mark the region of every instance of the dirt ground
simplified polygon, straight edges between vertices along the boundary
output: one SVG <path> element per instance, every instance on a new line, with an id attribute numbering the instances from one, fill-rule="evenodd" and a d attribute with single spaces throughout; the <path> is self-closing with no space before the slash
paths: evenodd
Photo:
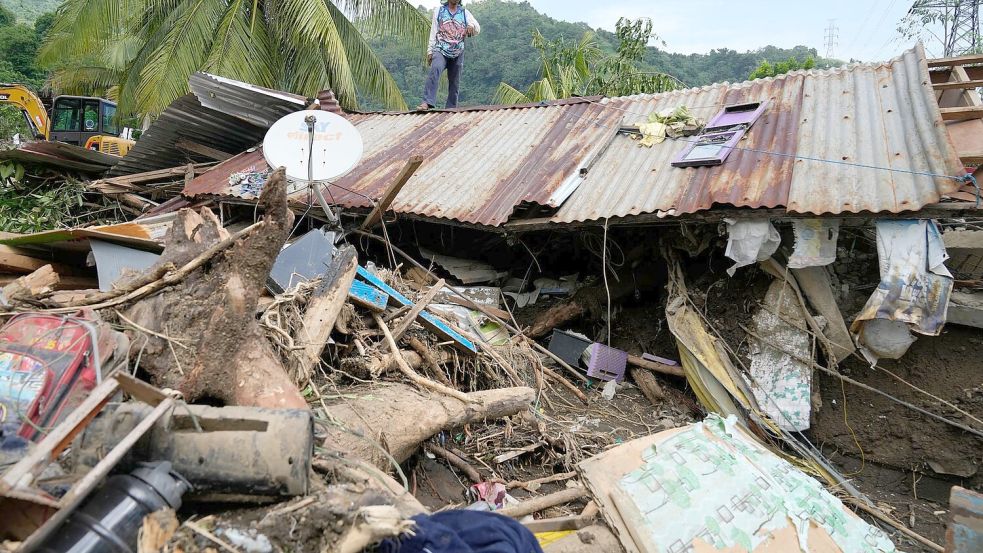
<path id="1" fill-rule="evenodd" d="M 949 489 L 953 484 L 977 490 L 983 489 L 983 439 L 917 413 L 886 398 L 826 376 L 820 376 L 817 381 L 823 398 L 822 408 L 815 415 L 811 434 L 824 454 L 840 466 L 860 490 L 894 508 L 896 517 L 909 524 L 914 520 L 914 530 L 939 543 L 944 541 Z M 978 418 L 983 418 L 983 375 L 980 371 L 980 356 L 983 351 L 983 331 L 949 324 L 940 337 L 921 337 L 899 361 L 879 361 L 879 371 L 854 358 L 842 366 L 844 374 L 898 398 L 964 424 L 974 425 L 968 417 L 918 392 L 891 376 L 888 371 Z"/>

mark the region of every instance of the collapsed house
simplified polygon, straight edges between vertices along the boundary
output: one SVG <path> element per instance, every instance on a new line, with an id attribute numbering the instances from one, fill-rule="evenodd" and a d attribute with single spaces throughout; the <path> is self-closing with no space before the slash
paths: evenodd
<path id="1" fill-rule="evenodd" d="M 947 550 L 971 552 L 980 510 L 970 490 L 980 488 L 983 393 L 973 355 L 979 350 L 979 188 L 973 175 L 983 108 L 973 86 L 978 59 L 927 60 L 919 45 L 891 61 L 657 94 L 407 113 L 342 113 L 330 93 L 309 99 L 201 73 L 92 190 L 144 212 L 138 219 L 116 225 L 3 238 L 4 269 L 15 273 L 2 296 L 9 316 L 4 350 L 34 385 L 30 346 L 56 332 L 70 332 L 99 363 L 77 363 L 78 386 L 43 408 L 17 397 L 24 409 L 39 411 L 13 432 L 23 439 L 4 472 L 0 506 L 28 514 L 3 528 L 5 538 L 57 550 L 57 536 L 82 537 L 98 510 L 86 497 L 111 473 L 152 486 L 170 515 L 151 515 L 117 534 L 149 541 L 140 551 L 289 550 L 359 551 L 376 543 L 422 551 L 434 526 L 460 537 L 489 520 L 461 509 L 492 511 L 520 520 L 547 551 L 853 550 L 937 549 L 948 524 Z M 272 123 L 307 107 L 341 115 L 358 129 L 365 151 L 353 171 L 316 189 L 268 166 L 261 142 Z M 243 504 L 234 515 L 174 518 L 183 498 L 194 504 L 222 501 Z M 508 524 L 493 531 L 516 552 L 534 549 Z M 130 400 L 111 410 L 102 407 L 123 391 Z M 77 533 L 52 533 L 62 523 Z"/>

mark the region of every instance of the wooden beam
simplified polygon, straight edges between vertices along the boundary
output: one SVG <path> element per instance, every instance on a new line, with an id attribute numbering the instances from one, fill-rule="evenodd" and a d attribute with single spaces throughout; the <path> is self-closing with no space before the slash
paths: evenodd
<path id="1" fill-rule="evenodd" d="M 301 374 L 309 377 L 317 366 L 324 348 L 334 327 L 338 315 L 348 299 L 350 289 L 356 273 L 357 261 L 354 248 L 348 247 L 337 252 L 338 259 L 332 262 L 331 269 L 326 277 L 333 279 L 322 281 L 308 302 L 301 326 L 295 339 L 303 348 L 298 352 Z"/>
<path id="2" fill-rule="evenodd" d="M 970 80 L 966 81 L 952 81 L 937 83 L 932 85 L 935 90 L 967 89 L 983 87 L 983 80 Z"/>
<path id="3" fill-rule="evenodd" d="M 983 54 L 970 54 L 968 55 L 931 59 L 927 60 L 928 67 L 948 67 L 969 64 L 978 64 L 983 63 Z"/>
<path id="4" fill-rule="evenodd" d="M 816 214 L 790 212 L 783 208 L 715 208 L 694 213 L 669 216 L 650 213 L 621 217 L 612 217 L 609 221 L 610 226 L 658 226 L 676 225 L 683 223 L 718 223 L 727 218 L 742 219 L 752 219 L 767 218 L 777 222 L 784 222 L 807 218 L 817 218 Z M 880 218 L 907 219 L 927 219 L 971 217 L 983 217 L 983 209 L 978 209 L 973 202 L 950 202 L 924 205 L 920 209 L 891 213 L 873 213 L 867 212 L 855 213 L 845 212 L 835 215 L 839 219 L 873 219 Z M 510 232 L 537 232 L 553 230 L 571 231 L 587 228 L 603 228 L 605 219 L 567 223 L 553 223 L 549 217 L 535 219 L 510 221 L 502 226 L 503 230 Z"/>
<path id="5" fill-rule="evenodd" d="M 98 279 L 91 277 L 67 276 L 60 276 L 59 280 L 54 286 L 54 290 L 79 290 L 98 289 Z M 12 275 L 0 275 L 0 286 L 5 286 L 17 280 L 19 277 Z"/>
<path id="6" fill-rule="evenodd" d="M 225 161 L 234 155 L 217 149 L 182 138 L 175 143 L 177 148 L 219 161 Z"/>
<path id="7" fill-rule="evenodd" d="M 418 301 L 410 310 L 393 332 L 394 339 L 398 342 L 416 320 L 426 307 L 430 304 L 433 299 L 445 285 L 444 279 L 442 279 L 432 286 L 425 296 Z"/>
<path id="8" fill-rule="evenodd" d="M 8 246 L 0 245 L 0 272 L 22 274 L 28 274 L 40 268 L 45 265 L 51 265 L 55 272 L 63 275 L 68 274 L 77 274 L 81 270 L 63 264 L 55 263 L 41 259 L 28 255 L 28 251 Z"/>
<path id="9" fill-rule="evenodd" d="M 368 230 L 380 222 L 383 215 L 406 183 L 412 176 L 423 162 L 423 156 L 413 156 L 408 160 L 395 180 L 391 183 L 361 226 L 362 230 Z"/>
<path id="10" fill-rule="evenodd" d="M 962 107 L 949 107 L 941 108 L 942 119 L 945 121 L 959 121 L 983 118 L 983 106 L 966 106 Z"/>

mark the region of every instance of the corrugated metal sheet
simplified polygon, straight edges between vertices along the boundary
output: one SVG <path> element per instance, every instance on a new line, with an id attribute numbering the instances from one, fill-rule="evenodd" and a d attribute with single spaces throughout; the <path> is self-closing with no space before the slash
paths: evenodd
<path id="1" fill-rule="evenodd" d="M 189 83 L 190 88 L 204 107 L 225 113 L 259 126 L 267 128 L 287 114 L 303 109 L 312 103 L 313 99 L 302 96 L 269 89 L 222 77 L 205 73 L 198 73 L 191 76 Z"/>
<path id="2" fill-rule="evenodd" d="M 797 72 L 776 78 L 733 84 L 723 84 L 662 94 L 608 99 L 602 103 L 623 113 L 630 124 L 642 120 L 646 114 L 686 104 L 696 116 L 707 121 L 726 104 L 770 100 L 771 106 L 721 167 L 673 168 L 670 163 L 692 138 L 668 141 L 648 149 L 627 137 L 621 134 L 590 170 L 582 184 L 551 220 L 566 223 L 650 213 L 683 214 L 709 209 L 715 205 L 758 208 L 786 207 L 795 213 L 830 214 L 845 212 L 897 212 L 916 209 L 939 200 L 941 195 L 958 187 L 954 180 L 848 165 L 857 164 L 942 175 L 961 175 L 963 170 L 946 131 L 930 84 L 923 49 L 919 46 L 888 62 L 826 71 Z"/>
<path id="3" fill-rule="evenodd" d="M 60 142 L 39 141 L 26 143 L 16 148 L 0 150 L 0 161 L 14 161 L 59 169 L 66 169 L 86 173 L 99 174 L 106 171 L 119 161 L 119 157 Z"/>
<path id="4" fill-rule="evenodd" d="M 605 99 L 581 98 L 541 105 L 483 107 L 423 113 L 349 115 L 365 141 L 365 156 L 352 172 L 327 188 L 328 200 L 346 207 L 368 207 L 385 189 L 411 155 L 422 155 L 426 160 L 390 206 L 394 212 L 493 226 L 504 224 L 519 205 L 532 204 L 558 209 L 551 221 L 569 223 L 649 213 L 689 214 L 721 205 L 752 208 L 784 207 L 798 213 L 893 212 L 916 210 L 958 187 L 954 180 L 904 173 L 900 170 L 943 175 L 962 175 L 962 168 L 944 125 L 929 80 L 923 49 L 919 46 L 890 61 L 825 71 L 796 72 L 778 78 L 717 85 L 662 94 Z M 696 116 L 707 121 L 725 105 L 768 100 L 771 104 L 722 166 L 678 169 L 669 164 L 691 139 L 671 140 L 647 149 L 618 130 L 623 122 L 631 125 L 662 109 L 687 105 Z M 185 189 L 185 195 L 229 195 L 228 174 L 249 167 L 266 168 L 255 151 L 232 159 L 198 178 Z M 889 168 L 896 172 L 850 164 Z"/>
<path id="5" fill-rule="evenodd" d="M 270 90 L 231 80 L 200 73 L 192 76 L 189 83 L 193 92 L 174 101 L 141 137 L 127 155 L 110 171 L 112 176 L 130 174 L 168 168 L 192 162 L 215 161 L 177 147 L 178 140 L 183 139 L 231 154 L 241 152 L 261 142 L 269 125 L 284 115 L 304 108 L 309 101 L 300 96 Z"/>
<path id="6" fill-rule="evenodd" d="M 379 198 L 410 156 L 423 155 L 425 162 L 403 188 L 392 205 L 393 211 L 493 226 L 504 223 L 519 204 L 530 203 L 557 208 L 580 181 L 581 169 L 599 154 L 614 136 L 622 115 L 586 99 L 575 99 L 552 104 L 489 109 L 466 109 L 431 113 L 383 114 L 355 114 L 348 116 L 361 132 L 365 147 L 363 159 L 352 172 L 326 188 L 325 195 L 334 203 L 348 207 L 370 207 L 369 198 Z M 256 153 L 247 153 L 231 159 L 194 180 L 184 191 L 185 195 L 229 194 L 228 174 L 255 165 L 259 158 Z"/>

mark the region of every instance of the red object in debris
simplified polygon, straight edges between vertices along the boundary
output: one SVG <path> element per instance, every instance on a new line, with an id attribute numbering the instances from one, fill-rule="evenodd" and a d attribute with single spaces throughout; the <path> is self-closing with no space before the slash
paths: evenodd
<path id="1" fill-rule="evenodd" d="M 93 354 L 93 338 L 97 333 L 96 324 L 81 313 L 73 315 L 20 314 L 14 317 L 0 330 L 0 426 L 20 423 L 19 435 L 27 439 L 36 440 L 41 437 L 41 430 L 53 427 L 68 413 L 81 402 L 96 385 L 97 356 Z"/>

